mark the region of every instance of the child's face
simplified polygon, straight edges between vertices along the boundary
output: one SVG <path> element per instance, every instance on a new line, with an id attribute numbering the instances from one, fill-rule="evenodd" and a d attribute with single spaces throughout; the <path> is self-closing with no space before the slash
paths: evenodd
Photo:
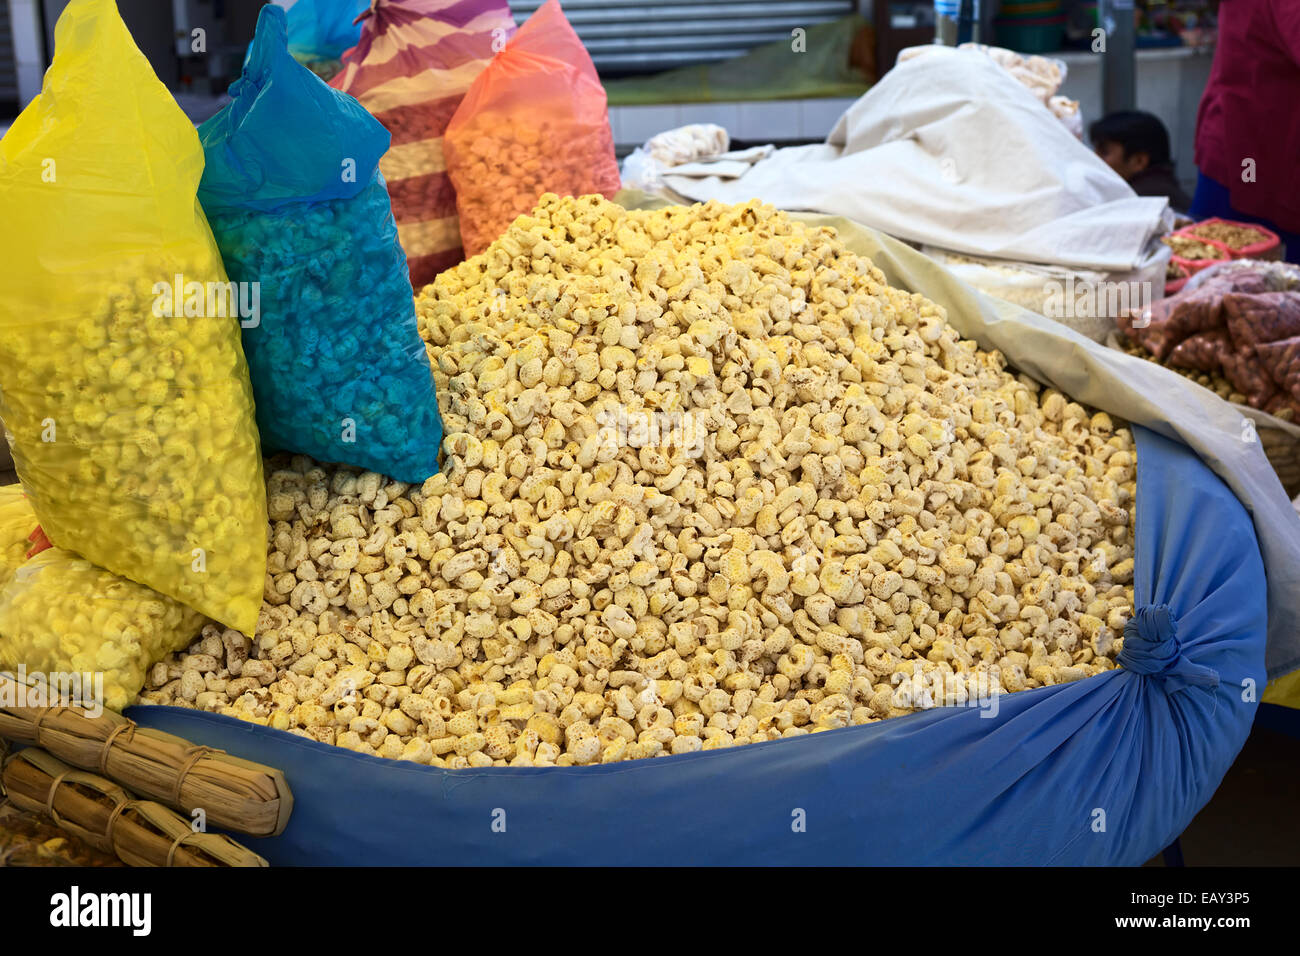
<path id="1" fill-rule="evenodd" d="M 1127 181 L 1146 169 L 1149 164 L 1149 157 L 1147 153 L 1141 152 L 1126 156 L 1121 144 L 1113 142 L 1105 142 L 1094 145 L 1097 155 L 1122 177 Z"/>

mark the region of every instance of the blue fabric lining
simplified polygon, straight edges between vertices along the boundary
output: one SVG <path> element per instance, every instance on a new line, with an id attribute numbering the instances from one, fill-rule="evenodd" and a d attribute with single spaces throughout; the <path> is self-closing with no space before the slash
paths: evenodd
<path id="1" fill-rule="evenodd" d="M 293 815 L 284 835 L 245 842 L 275 864 L 915 864 L 1058 865 L 1141 864 L 1173 841 L 1214 792 L 1249 732 L 1264 685 L 1265 601 L 1264 570 L 1250 517 L 1224 484 L 1185 446 L 1136 427 L 1138 474 L 1135 592 L 1140 609 L 1126 633 L 1121 668 L 1088 679 L 1001 696 L 996 717 L 971 707 L 944 707 L 874 724 L 723 750 L 581 768 L 496 768 L 450 771 L 369 757 L 217 715 L 164 707 L 134 707 L 127 714 L 141 723 L 283 769 L 296 797 Z"/>

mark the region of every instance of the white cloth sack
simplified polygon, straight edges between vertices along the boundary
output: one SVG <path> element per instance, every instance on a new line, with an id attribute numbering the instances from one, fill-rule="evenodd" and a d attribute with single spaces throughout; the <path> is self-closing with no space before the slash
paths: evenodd
<path id="1" fill-rule="evenodd" d="M 899 52 L 896 62 L 901 63 L 923 56 L 947 55 L 958 50 L 969 50 L 980 53 L 990 58 L 1030 91 L 1046 106 L 1057 94 L 1068 73 L 1067 63 L 1058 59 L 1034 55 L 1026 55 L 1004 48 L 972 43 L 963 43 L 956 48 L 936 43 L 907 47 Z"/>
<path id="2" fill-rule="evenodd" d="M 730 143 L 730 136 L 723 127 L 713 124 L 692 124 L 661 132 L 633 151 L 623 162 L 621 169 L 622 187 L 656 193 L 663 191 L 662 176 L 665 171 L 679 165 L 689 165 L 697 160 L 709 158 L 722 158 Z M 725 174 L 720 166 L 716 174 Z M 767 147 L 767 153 L 772 152 L 772 147 Z"/>
<path id="3" fill-rule="evenodd" d="M 668 167 L 725 152 L 730 145 L 730 136 L 724 128 L 715 124 L 691 124 L 660 133 L 648 140 L 643 147 L 651 157 Z"/>
<path id="4" fill-rule="evenodd" d="M 1143 261 L 1132 270 L 1109 272 L 968 256 L 929 246 L 922 246 L 921 252 L 945 267 L 961 280 L 985 293 L 1021 306 L 1067 326 L 1095 341 L 1103 343 L 1116 332 L 1118 315 L 1130 309 L 1143 309 L 1164 295 L 1165 273 L 1171 254 L 1170 247 L 1152 239 Z M 1112 301 L 1111 295 L 1122 294 Z"/>
<path id="5" fill-rule="evenodd" d="M 1141 262 L 1147 241 L 1159 229 L 1167 203 L 1164 198 L 1140 197 L 1094 153 L 1071 135 L 1041 101 L 986 55 L 957 49 L 951 55 L 918 57 L 897 66 L 844 113 L 824 144 L 781 149 L 736 178 L 665 171 L 662 181 L 666 189 L 690 200 L 735 203 L 757 198 L 782 208 L 842 215 L 896 237 L 974 255 L 1110 271 L 1132 270 Z"/>
<path id="6" fill-rule="evenodd" d="M 769 144 L 724 153 L 690 162 L 678 164 L 665 170 L 663 175 L 717 177 L 721 179 L 736 179 L 748 173 L 753 166 L 773 155 L 776 151 L 773 145 Z"/>

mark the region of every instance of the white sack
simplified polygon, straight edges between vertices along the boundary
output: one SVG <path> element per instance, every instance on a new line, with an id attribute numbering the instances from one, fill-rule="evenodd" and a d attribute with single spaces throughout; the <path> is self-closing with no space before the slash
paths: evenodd
<path id="1" fill-rule="evenodd" d="M 978 52 L 957 50 L 948 56 L 919 57 L 897 66 L 845 112 L 824 144 L 781 149 L 735 179 L 708 175 L 707 162 L 697 164 L 693 176 L 667 170 L 662 181 L 668 190 L 694 201 L 715 198 L 731 204 L 757 198 L 782 208 L 845 216 L 896 237 L 975 255 L 1111 271 L 1131 270 L 1141 261 L 1147 240 L 1158 230 L 1167 199 L 1139 196 L 1093 152 L 1073 137 L 1042 102 L 988 57 Z"/>

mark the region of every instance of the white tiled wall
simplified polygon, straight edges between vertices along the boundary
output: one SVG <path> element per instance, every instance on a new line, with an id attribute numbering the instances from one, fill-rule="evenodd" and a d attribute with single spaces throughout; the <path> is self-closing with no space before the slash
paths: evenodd
<path id="1" fill-rule="evenodd" d="M 609 112 L 612 131 L 617 145 L 624 147 L 638 146 L 656 134 L 675 127 L 693 123 L 715 123 L 727 129 L 733 139 L 751 141 L 786 140 L 822 140 L 828 134 L 841 114 L 854 102 L 854 98 L 823 98 L 815 99 L 632 106 L 612 107 Z"/>

